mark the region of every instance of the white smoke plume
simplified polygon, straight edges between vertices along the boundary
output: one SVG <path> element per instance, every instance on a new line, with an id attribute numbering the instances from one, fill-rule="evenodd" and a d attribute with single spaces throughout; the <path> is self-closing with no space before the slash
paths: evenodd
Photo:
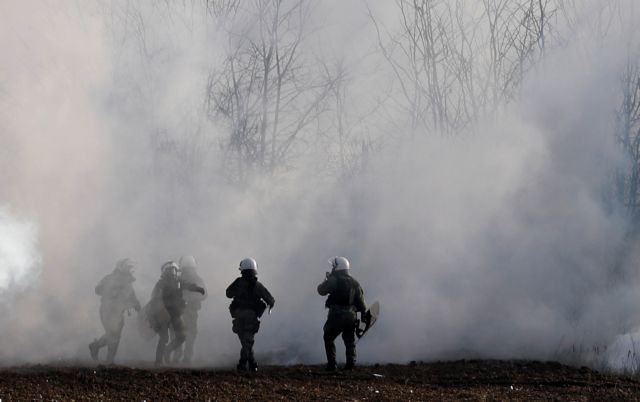
<path id="1" fill-rule="evenodd" d="M 37 236 L 37 229 L 33 223 L 19 220 L 11 215 L 7 207 L 0 207 L 0 298 L 7 295 L 8 291 L 20 291 L 33 282 L 39 273 L 41 261 L 41 256 L 38 249 Z"/>

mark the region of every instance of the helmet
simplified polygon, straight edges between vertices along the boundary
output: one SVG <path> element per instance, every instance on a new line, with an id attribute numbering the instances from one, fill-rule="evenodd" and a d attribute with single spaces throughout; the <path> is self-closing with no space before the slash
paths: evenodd
<path id="1" fill-rule="evenodd" d="M 338 271 L 349 270 L 350 266 L 350 264 L 348 260 L 344 257 L 337 256 L 330 259 L 329 258 L 329 263 L 331 267 L 332 271 Z"/>
<path id="2" fill-rule="evenodd" d="M 125 258 L 118 261 L 117 262 L 115 268 L 116 271 L 124 273 L 131 273 L 132 268 L 134 267 L 132 262 L 127 258 Z"/>
<path id="3" fill-rule="evenodd" d="M 257 271 L 257 262 L 252 258 L 244 258 L 240 263 L 239 268 L 241 271 L 248 270 L 252 270 Z"/>
<path id="4" fill-rule="evenodd" d="M 161 267 L 161 272 L 162 276 L 170 275 L 173 276 L 177 276 L 177 275 L 179 271 L 179 266 L 173 261 L 166 261 Z"/>
<path id="5" fill-rule="evenodd" d="M 185 255 L 187 256 L 182 256 L 179 261 L 180 270 L 181 269 L 190 268 L 194 269 L 198 266 L 194 257 L 189 255 Z"/>

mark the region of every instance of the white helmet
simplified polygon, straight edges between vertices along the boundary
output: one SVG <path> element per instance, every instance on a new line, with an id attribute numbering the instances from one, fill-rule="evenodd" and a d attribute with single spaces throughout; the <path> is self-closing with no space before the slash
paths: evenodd
<path id="1" fill-rule="evenodd" d="M 173 276 L 177 276 L 177 275 L 179 271 L 179 266 L 173 261 L 166 261 L 161 267 L 161 272 L 162 276 L 169 275 Z"/>
<path id="2" fill-rule="evenodd" d="M 182 256 L 179 261 L 179 265 L 181 269 L 189 268 L 194 269 L 196 269 L 197 265 L 196 261 L 194 257 L 189 255 L 185 255 L 187 256 Z"/>
<path id="3" fill-rule="evenodd" d="M 239 266 L 239 270 L 243 271 L 246 270 L 252 270 L 257 271 L 257 262 L 252 258 L 246 258 L 241 261 Z"/>
<path id="4" fill-rule="evenodd" d="M 350 266 L 350 264 L 348 260 L 344 257 L 337 256 L 330 259 L 329 258 L 329 263 L 331 267 L 332 271 L 338 271 L 349 270 Z"/>
<path id="5" fill-rule="evenodd" d="M 127 258 L 125 258 L 118 261 L 117 261 L 115 269 L 120 272 L 129 272 L 129 274 L 134 266 L 132 262 Z"/>

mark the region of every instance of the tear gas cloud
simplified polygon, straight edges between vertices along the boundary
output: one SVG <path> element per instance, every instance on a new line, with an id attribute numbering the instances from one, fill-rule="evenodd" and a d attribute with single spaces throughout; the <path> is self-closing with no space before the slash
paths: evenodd
<path id="1" fill-rule="evenodd" d="M 19 290 L 36 278 L 40 267 L 40 257 L 36 242 L 37 236 L 37 232 L 36 228 L 32 223 L 20 221 L 11 215 L 6 208 L 0 208 L 0 296 L 10 290 Z"/>
<path id="2" fill-rule="evenodd" d="M 276 297 L 275 313 L 263 319 L 255 352 L 278 363 L 323 361 L 322 331 L 325 311 L 315 288 L 323 278 L 329 256 L 346 255 L 369 303 L 380 299 L 382 316 L 375 329 L 357 346 L 361 362 L 381 362 L 468 357 L 570 359 L 565 353 L 576 345 L 605 345 L 634 328 L 639 297 L 635 264 L 638 250 L 627 239 L 628 220 L 623 210 L 604 196 L 615 171 L 627 163 L 613 136 L 618 76 L 631 40 L 620 41 L 624 23 L 601 37 L 581 32 L 579 26 L 560 49 L 549 49 L 543 60 L 526 74 L 518 99 L 501 108 L 497 119 L 480 120 L 469 130 L 453 138 L 423 129 L 413 140 L 401 134 L 411 129 L 389 93 L 398 90 L 387 62 L 377 52 L 376 32 L 367 13 L 371 12 L 389 30 L 399 21 L 392 2 L 368 10 L 358 2 L 315 4 L 309 23 L 309 45 L 318 57 L 344 57 L 352 82 L 352 107 L 373 110 L 357 128 L 374 140 L 365 170 L 352 176 L 334 176 L 337 160 L 327 133 L 312 134 L 294 150 L 292 167 L 281 174 L 262 176 L 241 186 L 229 183 L 223 174 L 226 162 L 220 145 L 228 135 L 224 124 L 203 112 L 204 96 L 211 73 L 220 70 L 231 40 L 224 18 L 208 15 L 200 3 L 44 2 L 0 4 L 0 46 L 5 62 L 0 69 L 0 143 L 5 150 L 0 159 L 0 202 L 10 207 L 0 211 L 0 290 L 20 286 L 8 304 L 10 324 L 0 327 L 0 357 L 4 364 L 62 359 L 88 360 L 87 343 L 101 334 L 95 285 L 123 256 L 135 260 L 138 298 L 147 302 L 163 261 L 193 254 L 210 293 L 200 313 L 197 364 L 224 365 L 235 361 L 239 344 L 232 331 L 224 289 L 238 275 L 237 263 L 246 256 L 257 258 L 260 279 Z M 117 360 L 125 362 L 152 361 L 155 344 L 140 338 L 133 317 L 127 317 Z M 585 21 L 597 14 L 585 1 L 579 20 Z M 636 9 L 620 1 L 628 20 L 637 21 Z M 332 10 L 345 7 L 339 16 Z"/>

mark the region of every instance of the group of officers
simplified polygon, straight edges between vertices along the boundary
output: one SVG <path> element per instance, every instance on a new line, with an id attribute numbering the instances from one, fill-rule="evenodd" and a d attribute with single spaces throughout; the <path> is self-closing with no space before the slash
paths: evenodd
<path id="1" fill-rule="evenodd" d="M 105 331 L 104 335 L 89 344 L 89 350 L 92 358 L 98 361 L 100 349 L 107 347 L 106 364 L 113 364 L 124 325 L 124 313 L 133 309 L 138 313 L 142 323 L 159 336 L 155 362 L 156 366 L 181 363 L 189 364 L 192 358 L 197 331 L 198 313 L 207 294 L 204 283 L 198 274 L 196 260 L 191 256 L 183 256 L 178 262 L 168 261 L 161 266 L 161 275 L 153 290 L 150 301 L 143 308 L 137 298 L 133 286 L 133 265 L 129 259 L 123 259 L 117 262 L 114 270 L 99 282 L 95 290 L 101 299 L 100 318 Z M 337 370 L 335 339 L 342 334 L 346 352 L 346 370 L 354 369 L 356 361 L 355 336 L 358 322 L 357 312 L 363 317 L 367 310 L 362 287 L 350 274 L 350 263 L 345 257 L 334 257 L 329 260 L 331 272 L 327 272 L 325 280 L 318 286 L 317 291 L 322 296 L 328 296 L 325 305 L 329 310 L 324 329 L 324 342 L 327 359 L 327 371 Z M 257 262 L 252 258 L 244 258 L 239 265 L 240 275 L 226 288 L 226 296 L 232 300 L 229 308 L 232 318 L 232 331 L 238 335 L 241 345 L 240 359 L 237 367 L 238 371 L 257 371 L 257 364 L 253 352 L 254 338 L 260 327 L 260 318 L 268 307 L 271 312 L 276 300 L 267 289 L 257 278 Z"/>

